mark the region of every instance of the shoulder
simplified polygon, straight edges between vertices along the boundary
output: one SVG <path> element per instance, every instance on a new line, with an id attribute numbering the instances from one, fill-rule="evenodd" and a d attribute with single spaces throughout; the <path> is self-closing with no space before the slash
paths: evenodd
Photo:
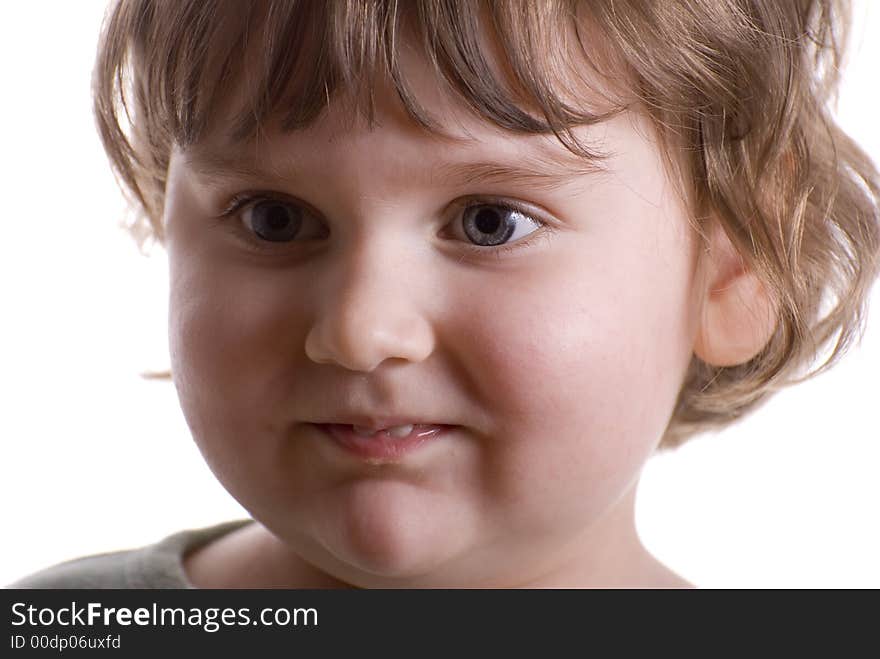
<path id="1" fill-rule="evenodd" d="M 68 561 L 45 569 L 10 584 L 8 588 L 37 589 L 87 589 L 126 588 L 126 567 L 136 550 L 129 550 L 95 555 Z"/>
<path id="2" fill-rule="evenodd" d="M 72 560 L 45 569 L 10 584 L 7 588 L 34 589 L 169 589 L 190 588 L 183 566 L 183 558 L 186 553 L 216 538 L 231 532 L 246 524 L 250 520 L 239 520 L 206 528 L 182 531 L 168 537 L 158 543 L 135 549 L 93 555 Z"/>

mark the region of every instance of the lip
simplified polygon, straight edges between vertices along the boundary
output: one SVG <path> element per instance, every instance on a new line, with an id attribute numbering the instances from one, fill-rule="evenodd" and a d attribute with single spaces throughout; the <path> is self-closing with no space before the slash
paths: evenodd
<path id="1" fill-rule="evenodd" d="M 349 424 L 314 423 L 313 425 L 328 437 L 337 445 L 353 455 L 370 462 L 396 462 L 425 444 L 443 436 L 456 426 L 433 424 L 423 424 L 415 425 L 412 432 L 405 438 L 395 438 L 388 436 L 383 433 L 372 437 L 363 437 L 355 433 Z"/>
<path id="2" fill-rule="evenodd" d="M 332 421 L 324 423 L 315 422 L 315 425 L 321 425 L 338 424 L 359 426 L 365 428 L 381 429 L 412 424 L 419 425 L 418 421 L 413 419 L 426 419 L 425 415 L 421 417 L 391 416 L 353 415 L 344 414 L 331 417 Z M 433 423 L 427 423 L 423 425 L 440 426 L 445 424 Z"/>

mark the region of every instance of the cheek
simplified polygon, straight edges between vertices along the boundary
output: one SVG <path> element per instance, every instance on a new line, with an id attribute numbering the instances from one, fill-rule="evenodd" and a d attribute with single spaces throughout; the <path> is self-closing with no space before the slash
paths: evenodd
<path id="1" fill-rule="evenodd" d="M 652 254 L 663 253 L 655 244 L 642 248 L 628 236 L 627 249 L 586 256 L 582 246 L 548 264 L 526 282 L 493 302 L 491 314 L 470 309 L 480 326 L 470 335 L 480 337 L 472 356 L 482 377 L 481 386 L 498 425 L 491 434 L 499 438 L 499 449 L 489 461 L 497 496 L 517 505 L 544 505 L 565 499 L 599 507 L 634 478 L 665 430 L 690 357 L 689 292 L 690 273 L 686 260 L 660 263 Z"/>
<path id="2" fill-rule="evenodd" d="M 169 339 L 174 379 L 184 413 L 197 441 L 202 446 L 205 438 L 222 434 L 227 442 L 245 437 L 264 424 L 270 424 L 275 417 L 268 410 L 282 408 L 291 385 L 282 381 L 286 374 L 284 358 L 302 339 L 292 321 L 301 316 L 296 310 L 301 301 L 294 295 L 287 295 L 288 287 L 273 285 L 266 276 L 233 266 L 218 267 L 219 260 L 191 251 L 178 255 L 170 248 L 170 265 Z M 284 300 L 274 299 L 283 294 Z"/>

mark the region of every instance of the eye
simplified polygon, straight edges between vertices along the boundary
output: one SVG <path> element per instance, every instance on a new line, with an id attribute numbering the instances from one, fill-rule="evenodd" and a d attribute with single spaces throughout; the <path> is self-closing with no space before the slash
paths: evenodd
<path id="1" fill-rule="evenodd" d="M 306 205 L 263 193 L 242 193 L 233 197 L 218 219 L 236 218 L 235 229 L 252 248 L 261 251 L 276 250 L 286 244 L 326 238 L 330 233 Z M 479 255 L 491 254 L 498 256 L 505 252 L 530 246 L 531 239 L 519 240 L 543 229 L 541 234 L 553 232 L 552 226 L 534 216 L 534 212 L 507 200 L 499 201 L 482 199 L 460 202 L 454 218 L 447 226 L 460 242 L 469 243 L 463 247 Z"/>
<path id="2" fill-rule="evenodd" d="M 269 199 L 256 202 L 243 210 L 241 216 L 243 223 L 258 237 L 263 240 L 273 242 L 286 242 L 294 239 L 301 229 L 303 218 L 303 212 L 301 208 L 276 200 Z"/>
<path id="3" fill-rule="evenodd" d="M 543 227 L 544 223 L 534 218 L 522 210 L 509 204 L 480 202 L 468 204 L 461 213 L 461 224 L 468 240 L 481 247 L 494 247 L 514 241 Z"/>
<path id="4" fill-rule="evenodd" d="M 327 231 L 316 218 L 315 214 L 306 205 L 280 198 L 268 193 L 257 193 L 235 194 L 220 215 L 215 218 L 219 221 L 233 220 L 232 229 L 239 235 L 254 249 L 265 249 L 276 248 L 285 243 L 297 242 L 326 237 Z"/>

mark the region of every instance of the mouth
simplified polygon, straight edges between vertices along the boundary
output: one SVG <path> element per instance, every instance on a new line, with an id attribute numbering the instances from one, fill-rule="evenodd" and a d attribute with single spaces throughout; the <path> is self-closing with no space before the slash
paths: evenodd
<path id="1" fill-rule="evenodd" d="M 332 440 L 337 446 L 362 459 L 372 463 L 380 463 L 395 462 L 427 443 L 435 441 L 450 432 L 456 426 L 429 424 L 409 424 L 375 430 L 350 424 L 316 423 L 311 424 Z"/>

